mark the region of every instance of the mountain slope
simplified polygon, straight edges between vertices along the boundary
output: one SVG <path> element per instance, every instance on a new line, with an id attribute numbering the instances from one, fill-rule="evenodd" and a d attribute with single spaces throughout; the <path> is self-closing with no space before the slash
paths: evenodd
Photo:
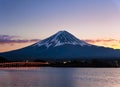
<path id="1" fill-rule="evenodd" d="M 97 46 L 90 44 L 87 43 L 83 41 L 78 39 L 74 36 L 68 32 L 66 31 L 59 31 L 59 32 L 49 37 L 48 38 L 38 42 L 32 45 L 21 49 L 8 52 L 2 53 L 1 56 L 5 57 L 9 60 L 14 61 L 31 60 L 30 61 L 38 59 L 43 60 L 67 60 L 82 59 L 105 58 L 120 58 L 120 51 L 112 49 L 113 48 L 108 48 Z"/>

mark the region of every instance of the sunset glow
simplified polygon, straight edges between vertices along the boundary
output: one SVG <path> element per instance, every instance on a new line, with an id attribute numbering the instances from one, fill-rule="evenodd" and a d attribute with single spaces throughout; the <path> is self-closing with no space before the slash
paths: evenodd
<path id="1" fill-rule="evenodd" d="M 28 46 L 34 43 L 32 42 L 30 43 L 18 43 L 6 44 L 0 44 L 0 52 L 4 52 L 18 49 Z"/>
<path id="2" fill-rule="evenodd" d="M 120 40 L 110 39 L 98 39 L 94 40 L 85 40 L 86 42 L 96 45 L 101 46 L 108 47 L 116 49 L 120 49 Z"/>

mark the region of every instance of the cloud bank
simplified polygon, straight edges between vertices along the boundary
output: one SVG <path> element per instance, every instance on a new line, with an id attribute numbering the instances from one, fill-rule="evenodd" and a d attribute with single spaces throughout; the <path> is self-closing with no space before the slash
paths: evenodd
<path id="1" fill-rule="evenodd" d="M 93 39 L 95 40 L 89 39 L 88 39 L 83 40 L 89 43 L 101 46 L 110 47 L 117 49 L 120 49 L 120 40 L 112 39 Z"/>
<path id="2" fill-rule="evenodd" d="M 20 36 L 16 36 L 4 35 L 0 35 L 0 44 L 4 44 L 15 43 L 22 43 L 35 42 L 39 41 L 39 39 L 21 39 L 20 40 Z M 19 39 L 17 39 L 18 37 Z"/>

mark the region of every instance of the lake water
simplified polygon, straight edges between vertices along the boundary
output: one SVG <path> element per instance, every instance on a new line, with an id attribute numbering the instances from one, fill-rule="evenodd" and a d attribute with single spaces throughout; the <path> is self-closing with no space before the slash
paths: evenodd
<path id="1" fill-rule="evenodd" d="M 0 87 L 120 87 L 120 68 L 57 68 L 47 67 L 37 68 L 33 67 L 35 68 L 0 68 Z"/>

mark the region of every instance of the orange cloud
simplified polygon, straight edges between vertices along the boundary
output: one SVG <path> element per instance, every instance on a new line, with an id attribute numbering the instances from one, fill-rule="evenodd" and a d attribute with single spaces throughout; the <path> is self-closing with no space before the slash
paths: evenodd
<path id="1" fill-rule="evenodd" d="M 108 47 L 116 49 L 120 49 L 120 40 L 112 39 L 86 39 L 83 41 L 85 41 L 92 44 L 102 46 Z"/>

